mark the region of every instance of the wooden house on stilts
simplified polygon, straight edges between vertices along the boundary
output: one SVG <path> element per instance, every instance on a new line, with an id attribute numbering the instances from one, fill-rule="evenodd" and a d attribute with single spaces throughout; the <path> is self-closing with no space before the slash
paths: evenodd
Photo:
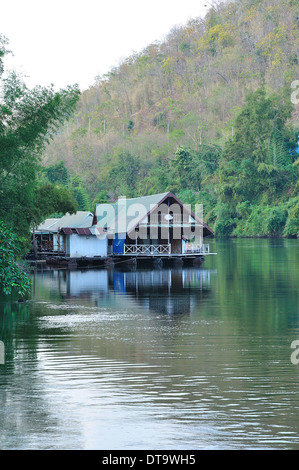
<path id="1" fill-rule="evenodd" d="M 174 260 L 187 262 L 196 261 L 203 261 L 204 257 L 210 254 L 209 245 L 204 243 L 204 239 L 213 235 L 212 230 L 203 222 L 202 211 L 198 214 L 193 212 L 190 206 L 184 204 L 171 192 L 129 199 L 121 197 L 115 204 L 96 204 L 95 209 L 93 224 L 100 231 L 101 235 L 106 234 L 107 238 L 107 255 L 113 259 L 125 259 L 137 262 L 154 261 L 164 262 Z"/>
<path id="2" fill-rule="evenodd" d="M 129 199 L 120 197 L 115 203 L 96 204 L 94 214 L 90 212 L 79 212 L 72 215 L 68 214 L 58 219 L 49 219 L 33 231 L 33 240 L 39 254 L 51 264 L 58 264 L 65 263 L 79 266 L 94 265 L 102 265 L 106 263 L 130 262 L 142 264 L 146 262 L 163 263 L 168 263 L 172 261 L 188 263 L 196 261 L 202 262 L 207 255 L 211 255 L 207 238 L 213 236 L 213 232 L 204 222 L 200 205 L 193 212 L 190 206 L 182 203 L 172 192 Z"/>

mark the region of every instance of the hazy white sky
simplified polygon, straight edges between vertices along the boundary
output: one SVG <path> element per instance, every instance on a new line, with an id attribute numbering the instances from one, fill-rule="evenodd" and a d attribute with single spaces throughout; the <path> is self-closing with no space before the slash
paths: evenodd
<path id="1" fill-rule="evenodd" d="M 78 83 L 82 91 L 93 84 L 95 76 L 105 74 L 123 58 L 140 51 L 155 40 L 161 40 L 175 25 L 185 24 L 189 19 L 204 15 L 208 8 L 209 1 L 201 0 L 51 0 L 7 0 L 1 4 L 0 23 L 0 32 L 10 40 L 10 48 L 15 56 L 6 60 L 6 68 L 13 68 L 20 72 L 29 76 L 27 82 L 29 86 L 54 84 L 56 88 L 64 87 L 68 84 Z"/>

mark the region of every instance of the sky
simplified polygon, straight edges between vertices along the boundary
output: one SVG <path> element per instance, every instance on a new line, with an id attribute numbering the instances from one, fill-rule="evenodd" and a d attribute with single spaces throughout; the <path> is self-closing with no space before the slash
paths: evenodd
<path id="1" fill-rule="evenodd" d="M 15 70 L 27 77 L 25 81 L 30 88 L 36 85 L 47 86 L 54 84 L 56 90 L 77 83 L 82 91 L 92 85 L 96 76 L 103 75 L 120 63 L 122 59 L 142 50 L 154 41 L 161 41 L 175 25 L 185 25 L 190 19 L 204 16 L 209 7 L 209 2 L 204 0 L 60 0 L 7 0 L 1 5 L 0 22 L 0 33 L 9 39 L 9 49 L 15 54 L 5 60 L 5 69 Z"/>

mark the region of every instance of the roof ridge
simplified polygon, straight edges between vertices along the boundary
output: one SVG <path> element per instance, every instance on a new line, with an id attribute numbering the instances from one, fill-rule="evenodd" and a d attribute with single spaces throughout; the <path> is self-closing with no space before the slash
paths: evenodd
<path id="1" fill-rule="evenodd" d="M 121 197 L 112 203 L 112 205 L 116 205 L 118 201 L 121 201 L 122 199 L 128 201 L 138 200 L 148 198 L 153 198 L 158 196 L 162 198 L 163 197 L 164 197 L 171 192 L 169 191 L 161 193 L 159 193 L 150 195 L 134 197 L 134 198 Z M 96 203 L 96 205 L 108 204 L 110 203 Z"/>

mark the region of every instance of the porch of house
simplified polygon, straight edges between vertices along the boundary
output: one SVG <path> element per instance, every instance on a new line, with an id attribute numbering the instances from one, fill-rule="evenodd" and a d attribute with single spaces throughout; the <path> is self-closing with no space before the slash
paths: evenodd
<path id="1" fill-rule="evenodd" d="M 211 252 L 209 244 L 191 244 L 191 243 L 183 245 L 176 243 L 160 243 L 155 244 L 151 243 L 139 244 L 128 244 L 124 243 L 122 249 L 117 252 L 113 252 L 113 245 L 108 246 L 108 254 L 114 262 L 123 260 L 123 262 L 133 263 L 143 265 L 144 263 L 157 264 L 175 264 L 179 263 L 188 265 L 196 263 L 196 264 L 205 262 L 205 256 L 217 254 Z"/>
<path id="2" fill-rule="evenodd" d="M 211 254 L 209 244 L 189 244 L 183 249 L 174 249 L 173 243 L 167 244 L 124 244 L 124 248 L 123 253 L 117 253 L 124 256 L 128 256 L 135 255 L 133 256 L 168 257 L 176 257 L 187 256 L 206 255 Z"/>

